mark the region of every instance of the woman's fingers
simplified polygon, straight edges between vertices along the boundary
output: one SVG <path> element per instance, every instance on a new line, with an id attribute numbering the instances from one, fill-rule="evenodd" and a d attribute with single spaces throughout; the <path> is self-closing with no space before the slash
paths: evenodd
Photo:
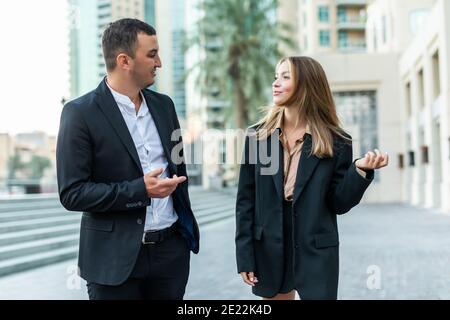
<path id="1" fill-rule="evenodd" d="M 249 274 L 249 278 L 251 282 L 255 284 L 256 283 L 259 281 L 257 279 L 253 272 L 250 272 Z"/>
<path id="2" fill-rule="evenodd" d="M 248 272 L 250 273 L 245 272 L 241 272 L 240 274 L 243 279 L 243 281 L 247 284 L 251 286 L 255 286 L 255 285 L 258 281 L 256 277 L 255 277 L 253 272 Z"/>
<path id="3" fill-rule="evenodd" d="M 374 168 L 379 168 L 379 167 L 383 160 L 383 156 L 382 156 L 380 151 L 377 149 L 373 150 L 375 151 L 375 155 L 376 155 L 374 163 Z"/>
<path id="4" fill-rule="evenodd" d="M 376 154 L 377 156 L 377 160 L 374 165 L 374 169 L 379 169 L 387 166 L 388 165 L 389 157 L 387 153 L 384 154 L 384 155 L 377 149 L 375 149 Z"/>
<path id="5" fill-rule="evenodd" d="M 241 272 L 240 274 L 244 282 L 249 285 L 252 285 L 250 281 L 247 273 L 245 272 Z"/>
<path id="6" fill-rule="evenodd" d="M 376 156 L 374 152 L 370 151 L 368 152 L 369 156 L 369 159 L 368 164 L 369 168 L 374 168 L 374 163 L 376 159 Z"/>
<path id="7" fill-rule="evenodd" d="M 382 167 L 383 167 L 387 166 L 389 162 L 389 156 L 387 152 L 384 156 L 384 158 L 382 164 L 381 163 Z"/>
<path id="8" fill-rule="evenodd" d="M 383 155 L 380 150 L 376 149 L 372 151 L 367 152 L 364 159 L 360 159 L 364 161 L 358 161 L 358 162 L 360 169 L 379 169 L 384 167 L 388 165 L 389 159 L 389 157 L 387 153 Z"/>

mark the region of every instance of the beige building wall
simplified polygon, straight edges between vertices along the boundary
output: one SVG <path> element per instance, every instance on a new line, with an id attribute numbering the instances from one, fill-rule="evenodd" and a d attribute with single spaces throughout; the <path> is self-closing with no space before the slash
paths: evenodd
<path id="1" fill-rule="evenodd" d="M 378 147 L 381 151 L 390 153 L 390 165 L 382 170 L 375 172 L 379 177 L 379 181 L 374 181 L 363 198 L 364 203 L 380 203 L 399 202 L 403 201 L 402 188 L 402 177 L 401 172 L 398 168 L 398 161 L 396 153 L 403 148 L 402 141 L 400 100 L 398 74 L 398 59 L 396 54 L 387 55 L 369 54 L 318 54 L 312 56 L 323 65 L 334 93 L 344 92 L 376 91 Z M 364 155 L 359 153 L 359 144 L 361 138 L 358 134 L 359 128 L 347 126 L 344 122 L 344 127 L 352 136 L 354 140 L 354 154 L 352 158 L 356 159 Z"/>
<path id="2" fill-rule="evenodd" d="M 368 7 L 368 16 L 366 30 L 368 52 L 388 53 L 393 52 L 401 52 L 405 50 L 413 40 L 416 34 L 421 30 L 427 16 L 436 0 L 370 0 Z"/>
<path id="3" fill-rule="evenodd" d="M 422 30 L 402 55 L 400 62 L 400 71 L 402 87 L 402 103 L 404 116 L 403 133 L 406 144 L 404 153 L 414 152 L 415 164 L 407 167 L 404 174 L 407 182 L 404 186 L 404 193 L 409 203 L 419 206 L 440 208 L 443 212 L 450 212 L 450 84 L 450 2 L 445 0 L 438 0 L 432 9 Z M 426 161 L 426 152 L 428 148 L 428 161 Z"/>
<path id="4" fill-rule="evenodd" d="M 288 0 L 279 0 L 279 6 L 277 12 L 277 19 L 281 22 L 289 25 L 292 30 L 292 34 L 291 34 L 290 38 L 297 38 L 298 31 L 299 27 L 298 25 L 299 21 L 298 13 L 299 13 L 298 1 Z M 280 50 L 283 56 L 289 56 L 298 54 L 298 51 L 296 49 L 292 49 L 280 43 Z M 297 40 L 300 41 L 300 39 Z"/>
<path id="5" fill-rule="evenodd" d="M 297 19 L 295 26 L 297 29 L 297 41 L 303 54 L 325 53 L 327 52 L 332 53 L 337 51 L 348 52 L 360 52 L 365 50 L 365 40 L 366 0 L 298 0 L 292 1 L 286 0 L 282 0 L 279 18 L 285 21 L 292 21 L 293 15 L 293 10 L 297 9 Z M 328 7 L 328 21 L 322 21 L 319 17 L 319 7 Z M 329 32 L 329 45 L 324 45 L 320 43 L 320 31 Z M 340 39 L 339 32 L 348 34 L 348 38 L 344 39 Z M 288 4 L 291 2 L 296 4 Z M 289 8 L 290 10 L 284 9 Z"/>

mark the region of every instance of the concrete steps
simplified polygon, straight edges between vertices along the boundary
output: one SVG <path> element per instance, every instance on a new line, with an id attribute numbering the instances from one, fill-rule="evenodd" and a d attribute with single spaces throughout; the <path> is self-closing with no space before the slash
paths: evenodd
<path id="1" fill-rule="evenodd" d="M 77 258 L 78 253 L 78 244 L 81 213 L 67 211 L 61 205 L 57 195 L 28 196 L 14 199 L 0 199 L 0 277 L 11 274 L 60 262 L 65 260 Z M 235 196 L 233 190 L 224 190 L 224 192 L 206 191 L 198 187 L 190 187 L 189 191 L 193 211 L 199 223 L 200 227 L 223 220 L 234 218 Z"/>
<path id="2" fill-rule="evenodd" d="M 61 248 L 63 249 L 52 250 L 47 252 L 34 254 L 6 260 L 4 261 L 0 261 L 0 276 L 10 275 L 11 274 L 36 268 L 55 263 L 76 258 L 78 253 L 78 246 L 70 246 L 72 247 Z"/>

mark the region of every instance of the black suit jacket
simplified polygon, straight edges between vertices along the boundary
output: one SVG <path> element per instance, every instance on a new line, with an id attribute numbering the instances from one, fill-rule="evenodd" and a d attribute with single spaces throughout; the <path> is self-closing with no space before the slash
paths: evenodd
<path id="1" fill-rule="evenodd" d="M 359 203 L 366 189 L 373 179 L 374 171 L 369 171 L 366 178 L 357 173 L 356 168 L 352 161 L 352 145 L 341 138 L 334 137 L 334 157 L 321 159 L 311 155 L 312 135 L 306 134 L 303 149 L 299 162 L 293 200 L 294 263 L 295 285 L 302 299 L 337 299 L 337 292 L 339 267 L 338 248 L 338 229 L 336 215 L 343 214 Z M 276 131 L 265 141 L 259 141 L 252 137 L 246 139 L 244 163 L 241 165 L 236 208 L 236 252 L 238 272 L 255 272 L 259 282 L 252 290 L 258 296 L 271 297 L 277 294 L 283 279 L 283 202 L 284 198 L 283 165 L 283 150 L 278 137 L 280 131 Z M 281 166 L 275 175 L 264 175 L 260 173 L 277 158 Z M 260 157 L 260 148 L 268 148 L 261 153 L 269 156 L 271 163 L 264 165 Z M 272 152 L 270 143 L 273 139 L 277 140 L 279 153 Z"/>
<path id="2" fill-rule="evenodd" d="M 96 90 L 66 104 L 62 112 L 57 145 L 57 173 L 60 201 L 67 210 L 83 212 L 80 231 L 79 260 L 80 275 L 87 281 L 105 285 L 119 285 L 127 279 L 133 268 L 140 249 L 145 224 L 146 208 L 150 203 L 145 187 L 141 165 L 134 143 L 118 107 L 104 79 Z M 180 127 L 172 100 L 167 96 L 148 90 L 142 91 L 158 131 L 169 166 L 170 175 L 187 176 L 184 162 L 177 165 L 173 163 L 170 156 L 173 148 L 182 140 L 171 142 L 172 132 Z M 188 242 L 190 249 L 197 254 L 199 250 L 199 232 L 197 223 L 191 208 L 188 192 L 188 181 L 178 186 L 172 196 L 175 209 L 178 215 L 182 233 Z"/>

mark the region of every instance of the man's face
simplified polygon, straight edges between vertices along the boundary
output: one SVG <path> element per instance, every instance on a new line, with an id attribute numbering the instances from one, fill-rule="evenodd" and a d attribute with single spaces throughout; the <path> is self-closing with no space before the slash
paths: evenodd
<path id="1" fill-rule="evenodd" d="M 141 32 L 138 36 L 138 43 L 134 59 L 133 60 L 133 66 L 131 70 L 131 74 L 135 82 L 138 86 L 142 88 L 146 88 L 151 85 L 155 82 L 157 68 L 162 68 L 161 60 L 159 56 L 159 47 L 156 35 L 150 36 Z"/>

